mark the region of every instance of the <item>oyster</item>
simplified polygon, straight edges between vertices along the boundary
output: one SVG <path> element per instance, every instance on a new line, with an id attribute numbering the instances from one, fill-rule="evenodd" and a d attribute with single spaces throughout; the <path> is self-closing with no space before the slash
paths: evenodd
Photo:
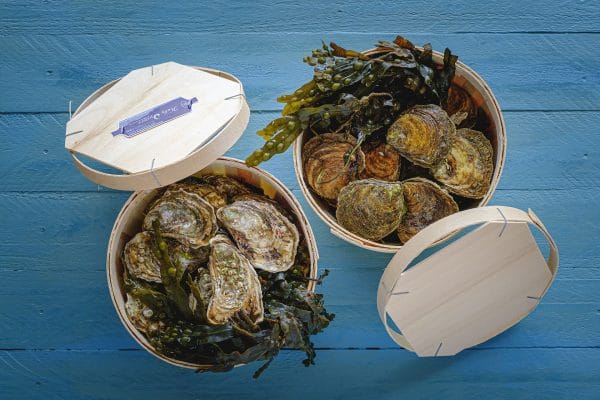
<path id="1" fill-rule="evenodd" d="M 237 180 L 226 176 L 220 175 L 206 175 L 199 177 L 200 181 L 206 184 L 211 186 L 224 196 L 227 202 L 227 203 L 231 203 L 234 196 L 246 193 L 251 193 L 249 189 L 245 185 L 241 183 Z"/>
<path id="2" fill-rule="evenodd" d="M 253 200 L 244 200 L 235 202 L 217 211 L 217 218 L 233 238 L 240 250 L 255 268 L 261 269 L 271 272 L 279 272 L 288 270 L 294 263 L 299 242 L 299 233 L 295 225 L 278 210 L 276 206 L 268 202 Z"/>
<path id="3" fill-rule="evenodd" d="M 210 249 L 208 245 L 196 249 L 187 247 L 181 244 L 176 245 L 171 247 L 169 254 L 173 264 L 177 265 L 178 263 L 182 265 L 186 271 L 193 272 L 207 263 L 209 259 Z"/>
<path id="4" fill-rule="evenodd" d="M 153 221 L 158 220 L 160 224 L 160 229 L 163 237 L 174 239 L 187 246 L 194 248 L 198 248 L 207 245 L 209 241 L 216 233 L 218 228 L 216 218 L 213 207 L 199 195 L 182 190 L 176 190 L 174 191 L 168 191 L 157 201 L 150 208 L 143 222 L 143 229 L 148 231 L 153 229 Z"/>
<path id="5" fill-rule="evenodd" d="M 139 331 L 146 333 L 157 329 L 160 322 L 154 322 L 149 319 L 154 315 L 154 311 L 142 303 L 137 297 L 127 294 L 125 305 L 125 310 L 130 321 Z"/>
<path id="6" fill-rule="evenodd" d="M 204 319 L 206 319 L 206 314 L 208 309 L 208 305 L 213 294 L 213 281 L 210 272 L 205 268 L 200 268 L 195 279 L 188 278 L 188 282 L 191 292 L 189 296 L 189 305 L 190 309 L 194 314 L 199 315 Z"/>
<path id="7" fill-rule="evenodd" d="M 431 104 L 427 105 L 416 105 L 402 113 L 400 117 L 392 124 L 388 130 L 386 138 L 388 144 L 392 145 L 403 156 L 415 164 L 425 167 L 430 167 L 437 164 L 448 151 L 450 141 L 454 135 L 456 128 L 444 110 L 436 105 Z"/>
<path id="8" fill-rule="evenodd" d="M 215 325 L 223 324 L 239 311 L 245 312 L 253 323 L 261 322 L 264 315 L 261 286 L 256 272 L 248 260 L 227 236 L 219 234 L 210 240 L 211 248 L 210 260 L 208 265 L 213 287 L 213 294 L 208 304 L 207 317 L 208 322 Z"/>
<path id="9" fill-rule="evenodd" d="M 359 148 L 351 154 L 356 145 L 356 140 L 352 135 L 332 133 L 325 133 L 312 138 L 304 144 L 302 158 L 304 172 L 308 185 L 320 196 L 329 202 L 335 204 L 338 195 L 342 187 L 359 177 L 359 173 L 364 169 L 364 154 Z"/>
<path id="10" fill-rule="evenodd" d="M 431 170 L 433 175 L 448 191 L 464 197 L 476 199 L 482 198 L 487 192 L 490 186 L 493 169 L 493 149 L 489 140 L 479 131 L 464 128 L 458 130 L 455 136 L 452 140 L 450 149 L 446 156 L 435 166 Z"/>
<path id="11" fill-rule="evenodd" d="M 394 181 L 398 180 L 400 172 L 401 162 L 400 154 L 390 145 L 383 143 L 378 144 L 376 143 L 363 149 L 365 156 L 365 168 L 360 174 L 361 179 L 373 178 L 388 181 Z"/>
<path id="12" fill-rule="evenodd" d="M 239 201 L 250 200 L 255 200 L 261 202 L 265 202 L 271 204 L 276 207 L 278 211 L 291 221 L 295 220 L 294 219 L 291 213 L 283 207 L 276 201 L 266 196 L 255 193 L 248 193 L 244 194 L 241 194 L 233 197 L 233 202 Z"/>
<path id="13" fill-rule="evenodd" d="M 467 92 L 459 86 L 453 85 L 449 88 L 448 99 L 446 110 L 449 116 L 453 116 L 457 114 L 464 114 L 461 122 L 456 125 L 465 128 L 472 128 L 475 124 L 477 116 L 477 107 Z"/>
<path id="14" fill-rule="evenodd" d="M 367 239 L 376 241 L 382 239 L 397 229 L 406 210 L 404 201 L 402 185 L 398 183 L 394 183 L 372 179 L 365 179 L 352 182 L 341 190 L 338 200 L 336 215 L 338 222 L 346 229 Z"/>
<path id="15" fill-rule="evenodd" d="M 168 188 L 169 191 L 173 191 L 180 190 L 196 194 L 208 202 L 215 210 L 227 204 L 227 200 L 224 194 L 219 191 L 213 186 L 208 184 L 196 183 L 189 183 L 186 182 L 182 183 L 171 184 Z"/>
<path id="16" fill-rule="evenodd" d="M 404 199 L 406 206 L 406 211 L 397 230 L 399 239 L 404 243 L 421 230 L 430 224 L 446 216 L 453 214 L 459 210 L 458 206 L 452 197 L 443 189 L 433 182 L 423 178 L 414 178 L 402 182 Z"/>
<path id="17" fill-rule="evenodd" d="M 161 282 L 160 263 L 152 250 L 153 240 L 152 234 L 148 232 L 140 232 L 133 237 L 125 246 L 123 252 L 123 262 L 129 275 L 133 278 L 140 279 L 151 282 Z"/>

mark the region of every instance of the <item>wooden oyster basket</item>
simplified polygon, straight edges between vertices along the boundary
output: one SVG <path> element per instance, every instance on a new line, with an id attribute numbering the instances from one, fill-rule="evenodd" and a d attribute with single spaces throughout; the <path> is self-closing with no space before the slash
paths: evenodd
<path id="1" fill-rule="evenodd" d="M 132 71 L 124 77 L 109 83 L 95 92 L 81 104 L 67 124 L 65 145 L 78 169 L 89 179 L 99 184 L 115 189 L 136 191 L 125 203 L 115 222 L 110 238 L 107 253 L 107 275 L 109 291 L 118 315 L 126 329 L 141 346 L 160 359 L 176 366 L 199 369 L 211 367 L 181 361 L 159 354 L 129 320 L 125 310 L 125 296 L 121 256 L 125 243 L 140 230 L 147 205 L 156 197 L 158 188 L 193 175 L 218 174 L 235 178 L 258 189 L 285 206 L 294 214 L 308 247 L 311 262 L 310 277 L 317 278 L 318 253 L 315 239 L 307 219 L 295 197 L 280 181 L 262 169 L 246 167 L 245 162 L 222 156 L 241 136 L 248 123 L 249 111 L 241 82 L 233 76 L 223 72 L 205 68 L 185 66 L 171 62 Z M 91 167 L 77 156 L 82 155 L 125 172 L 121 173 L 107 173 Z M 314 290 L 314 280 L 308 288 Z"/>
<path id="2" fill-rule="evenodd" d="M 478 74 L 461 62 L 457 62 L 454 83 L 464 89 L 487 116 L 495 158 L 491 184 L 485 196 L 472 208 L 441 219 L 424 229 L 403 245 L 371 241 L 354 234 L 339 224 L 330 206 L 312 192 L 305 180 L 302 162 L 302 148 L 308 138 L 304 134 L 294 143 L 294 165 L 300 186 L 308 202 L 320 218 L 329 226 L 332 233 L 345 241 L 369 250 L 395 254 L 381 278 L 377 296 L 377 304 L 380 317 L 388 333 L 396 343 L 420 356 L 439 356 L 452 355 L 492 338 L 517 323 L 534 309 L 550 286 L 558 267 L 558 250 L 549 233 L 535 214 L 508 207 L 486 207 L 492 196 L 499 181 L 506 155 L 506 132 L 501 110 L 490 88 Z M 407 268 L 425 249 L 441 243 L 462 231 L 472 227 L 476 228 L 414 266 Z M 529 224 L 542 231 L 551 249 L 545 261 L 530 230 Z M 433 51 L 434 62 L 443 64 L 443 54 Z"/>
<path id="3" fill-rule="evenodd" d="M 485 196 L 477 203 L 476 207 L 485 206 L 489 202 L 495 190 L 500 178 L 506 156 L 506 134 L 505 125 L 499 105 L 491 90 L 482 78 L 473 70 L 460 61 L 456 63 L 456 71 L 453 83 L 464 89 L 487 116 L 490 124 L 489 129 L 491 133 L 490 141 L 494 151 L 494 169 L 491 184 Z M 305 180 L 302 162 L 302 149 L 304 144 L 308 139 L 304 134 L 294 143 L 293 152 L 294 166 L 300 186 L 308 202 L 320 218 L 327 224 L 334 235 L 357 246 L 374 251 L 390 253 L 395 253 L 402 248 L 402 245 L 394 243 L 384 243 L 368 240 L 344 228 L 337 222 L 335 214 L 325 202 L 312 192 Z M 443 54 L 433 51 L 433 61 L 438 64 L 443 64 Z M 375 51 L 370 49 L 366 54 Z"/>

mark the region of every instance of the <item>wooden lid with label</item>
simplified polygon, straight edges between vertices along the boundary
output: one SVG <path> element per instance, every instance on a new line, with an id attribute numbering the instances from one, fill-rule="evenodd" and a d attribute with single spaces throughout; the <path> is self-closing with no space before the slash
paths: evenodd
<path id="1" fill-rule="evenodd" d="M 166 185 L 186 177 L 202 169 L 221 156 L 238 140 L 248 123 L 249 111 L 241 82 L 231 75 L 210 69 L 186 66 L 171 62 L 134 70 L 122 78 L 106 85 L 94 93 L 76 110 L 67 124 L 65 146 L 79 170 L 92 181 L 111 188 L 126 190 L 150 189 Z M 87 165 L 79 158 L 78 154 L 85 156 L 122 171 L 123 175 L 102 172 Z"/>

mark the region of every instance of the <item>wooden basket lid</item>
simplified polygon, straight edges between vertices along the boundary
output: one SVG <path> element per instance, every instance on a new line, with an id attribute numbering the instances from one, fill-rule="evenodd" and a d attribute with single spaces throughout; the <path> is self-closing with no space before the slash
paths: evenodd
<path id="1" fill-rule="evenodd" d="M 65 148 L 70 152 L 77 167 L 85 176 L 96 183 L 116 189 L 129 190 L 151 189 L 169 184 L 186 177 L 203 168 L 224 154 L 240 137 L 248 123 L 249 113 L 241 82 L 233 76 L 219 71 L 168 62 L 135 70 L 122 78 L 106 85 L 87 98 L 72 116 L 66 127 Z M 83 155 L 124 172 L 123 174 L 110 174 L 99 171 L 85 164 L 76 154 Z"/>
<path id="2" fill-rule="evenodd" d="M 490 339 L 517 323 L 534 309 L 548 289 L 557 272 L 559 256 L 557 246 L 543 224 L 531 210 L 527 212 L 514 208 L 492 206 L 472 209 L 457 213 L 440 220 L 424 229 L 408 241 L 389 263 L 380 281 L 377 298 L 379 315 L 389 334 L 396 343 L 420 356 L 443 356 L 452 355 Z M 411 262 L 433 243 L 449 234 L 473 226 L 477 227 L 407 270 Z M 549 244 L 549 258 L 544 259 L 528 225 L 532 225 L 543 233 Z M 388 317 L 395 324 L 399 332 L 388 324 Z"/>

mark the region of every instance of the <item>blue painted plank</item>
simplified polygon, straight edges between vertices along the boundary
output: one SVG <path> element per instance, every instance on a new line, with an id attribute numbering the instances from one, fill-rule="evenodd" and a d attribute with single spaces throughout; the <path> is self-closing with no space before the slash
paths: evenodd
<path id="1" fill-rule="evenodd" d="M 0 114 L 0 129 L 0 281 L 0 350 L 0 373 L 0 398 L 268 398 L 369 398 L 430 397 L 459 398 L 597 398 L 600 391 L 599 313 L 600 253 L 595 241 L 600 235 L 598 204 L 600 185 L 599 140 L 593 127 L 599 126 L 600 97 L 598 16 L 600 9 L 598 2 L 550 3 L 539 1 L 492 4 L 471 1 L 447 6 L 441 2 L 346 2 L 307 5 L 288 1 L 255 2 L 253 8 L 237 1 L 169 5 L 158 13 L 150 2 L 131 4 L 109 0 L 100 5 L 89 3 L 36 2 L 0 3 Z M 389 255 L 375 254 L 354 247 L 330 235 L 327 228 L 308 207 L 297 187 L 289 153 L 264 165 L 293 190 L 307 212 L 318 239 L 322 267 L 330 266 L 333 274 L 321 289 L 338 318 L 329 330 L 314 339 L 320 349 L 316 368 L 301 368 L 302 354 L 285 350 L 260 382 L 250 382 L 251 368 L 238 369 L 226 375 L 198 375 L 166 365 L 141 351 L 122 329 L 109 300 L 104 277 L 105 249 L 112 223 L 128 194 L 96 189 L 75 171 L 62 147 L 67 100 L 77 103 L 100 85 L 137 67 L 172 59 L 186 63 L 216 67 L 235 73 L 244 81 L 253 110 L 279 110 L 275 97 L 307 80 L 311 73 L 298 61 L 323 38 L 358 48 L 369 48 L 376 39 L 393 37 L 398 26 L 419 44 L 431 40 L 437 49 L 448 45 L 489 82 L 505 111 L 510 135 L 507 168 L 493 202 L 536 210 L 560 244 L 562 262 L 557 281 L 536 311 L 510 331 L 455 358 L 418 360 L 410 353 L 395 348 L 382 329 L 375 312 L 374 291 Z M 242 159 L 260 142 L 252 133 L 277 113 L 255 112 L 247 133 L 229 154 Z"/>
<path id="2" fill-rule="evenodd" d="M 0 349 L 69 349 L 73 350 L 120 349 L 139 349 L 138 345 L 131 339 L 119 320 L 109 297 L 104 271 L 89 271 L 83 263 L 78 271 L 30 271 L 25 269 L 17 272 L 2 272 L 2 281 L 6 288 L 0 295 L 0 330 L 4 333 L 0 339 Z M 481 344 L 479 348 L 595 347 L 600 346 L 600 339 L 596 333 L 600 330 L 598 280 L 558 279 L 539 307 L 517 326 L 494 339 Z M 388 337 L 378 317 L 375 302 L 376 287 L 382 272 L 377 268 L 351 269 L 335 268 L 328 280 L 318 291 L 324 294 L 328 311 L 336 313 L 336 319 L 326 331 L 314 337 L 313 341 L 318 348 L 352 349 L 377 348 L 396 348 L 395 344 Z M 64 324 L 56 321 L 73 321 L 66 330 Z"/>
<path id="3" fill-rule="evenodd" d="M 287 40 L 280 34 L 265 33 L 244 35 L 235 32 L 225 34 L 199 33 L 118 35 L 26 35 L 0 37 L 0 74 L 3 78 L 0 82 L 0 112 L 15 112 L 66 111 L 70 99 L 76 106 L 100 86 L 127 73 L 132 69 L 172 60 L 187 64 L 212 67 L 233 73 L 244 83 L 251 108 L 255 110 L 280 110 L 276 97 L 297 88 L 312 77 L 312 69 L 301 62 L 302 58 L 324 40 L 333 40 L 349 48 L 368 49 L 379 39 L 392 39 L 393 35 L 377 33 L 361 34 L 341 33 L 329 34 L 313 33 L 290 36 Z M 447 45 L 486 80 L 497 96 L 503 110 L 600 110 L 600 76 L 596 73 L 600 61 L 600 34 L 523 34 L 507 35 L 473 34 L 412 34 L 408 36 L 419 45 L 430 41 L 435 49 L 443 50 Z"/>
<path id="4" fill-rule="evenodd" d="M 590 188 L 600 188 L 600 136 L 589 126 L 600 126 L 600 112 L 506 112 L 505 117 L 507 126 L 508 142 L 507 160 L 499 188 L 524 190 Z M 0 163 L 0 191 L 97 191 L 97 186 L 85 179 L 73 165 L 64 147 L 64 129 L 68 116 L 64 114 L 17 114 L 13 115 L 0 115 L 0 137 L 4 138 Z M 249 125 L 242 137 L 227 154 L 242 160 L 262 144 L 262 139 L 256 135 L 256 131 L 278 116 L 276 112 L 252 113 Z M 277 156 L 262 166 L 282 179 L 284 183 L 294 190 L 300 188 L 293 172 L 291 150 L 285 154 Z"/>
<path id="5" fill-rule="evenodd" d="M 597 18 L 600 9 L 595 1 L 583 1 L 563 3 L 538 0 L 527 1 L 483 2 L 475 0 L 454 3 L 450 8 L 444 0 L 420 1 L 416 0 L 367 2 L 352 0 L 305 3 L 296 1 L 260 0 L 249 3 L 242 0 L 224 0 L 193 2 L 174 2 L 165 7 L 165 3 L 159 0 L 130 2 L 103 1 L 101 6 L 86 2 L 28 1 L 0 3 L 0 36 L 26 33 L 45 34 L 85 34 L 108 33 L 116 34 L 159 33 L 166 34 L 196 32 L 224 33 L 235 32 L 260 33 L 270 31 L 286 34 L 301 32 L 366 32 L 383 31 L 395 33 L 398 28 L 406 32 L 507 32 L 524 31 L 565 32 L 598 31 Z"/>
<path id="6" fill-rule="evenodd" d="M 406 351 L 396 350 L 318 351 L 315 367 L 304 368 L 301 364 L 303 356 L 300 352 L 284 351 L 258 381 L 253 381 L 250 376 L 258 364 L 238 368 L 226 374 L 198 374 L 167 365 L 142 351 L 31 351 L 0 353 L 4 365 L 0 369 L 1 393 L 8 399 L 119 399 L 260 399 L 271 398 L 294 399 L 397 399 L 401 398 L 418 399 L 443 398 L 449 400 L 470 398 L 479 399 L 548 399 L 575 398 L 583 400 L 597 399 L 600 391 L 600 349 L 542 348 L 535 349 L 469 350 L 453 358 L 419 359 Z"/>
<path id="7" fill-rule="evenodd" d="M 131 348 L 133 343 L 119 324 L 109 299 L 105 281 L 105 250 L 114 219 L 128 195 L 116 192 L 68 193 L 0 193 L 0 219 L 6 222 L 0 226 L 0 278 L 7 287 L 0 296 L 0 331 L 8 332 L 0 341 L 0 348 L 71 348 L 80 349 Z M 570 192 L 561 190 L 539 191 L 499 191 L 495 197 L 498 204 L 509 204 L 522 208 L 532 207 L 543 220 L 559 245 L 562 261 L 558 277 L 541 307 L 512 333 L 484 345 L 494 347 L 555 346 L 597 346 L 600 320 L 597 316 L 600 292 L 600 273 L 598 252 L 593 240 L 600 234 L 597 222 L 598 190 L 583 189 Z M 379 278 L 391 256 L 359 249 L 332 236 L 325 225 L 301 199 L 315 232 L 321 255 L 320 268 L 332 268 L 332 273 L 322 288 L 331 311 L 338 313 L 338 319 L 331 329 L 316 338 L 314 342 L 323 347 L 388 347 L 392 345 L 379 323 L 375 307 L 375 292 Z M 63 324 L 54 321 L 80 321 L 70 325 L 67 333 Z M 11 212 L 16 209 L 26 210 L 23 214 Z"/>
<path id="8" fill-rule="evenodd" d="M 72 271 L 77 269 L 77 259 L 71 257 L 75 255 L 99 270 L 103 269 L 105 257 L 104 253 L 115 218 L 128 196 L 124 193 L 0 193 L 0 238 L 0 255 L 3 266 L 17 269 L 26 267 L 36 270 L 62 268 Z M 571 191 L 557 190 L 529 191 L 497 191 L 492 204 L 507 205 L 523 209 L 531 208 L 540 216 L 560 247 L 564 265 L 574 268 L 585 267 L 597 267 L 598 251 L 595 240 L 600 235 L 600 226 L 597 218 L 600 199 L 599 190 L 580 189 Z M 320 264 L 324 267 L 352 268 L 372 265 L 383 268 L 391 256 L 361 249 L 331 235 L 327 227 L 308 206 L 301 193 L 296 193 L 315 232 L 321 255 Z M 22 214 L 13 210 L 23 210 Z"/>

